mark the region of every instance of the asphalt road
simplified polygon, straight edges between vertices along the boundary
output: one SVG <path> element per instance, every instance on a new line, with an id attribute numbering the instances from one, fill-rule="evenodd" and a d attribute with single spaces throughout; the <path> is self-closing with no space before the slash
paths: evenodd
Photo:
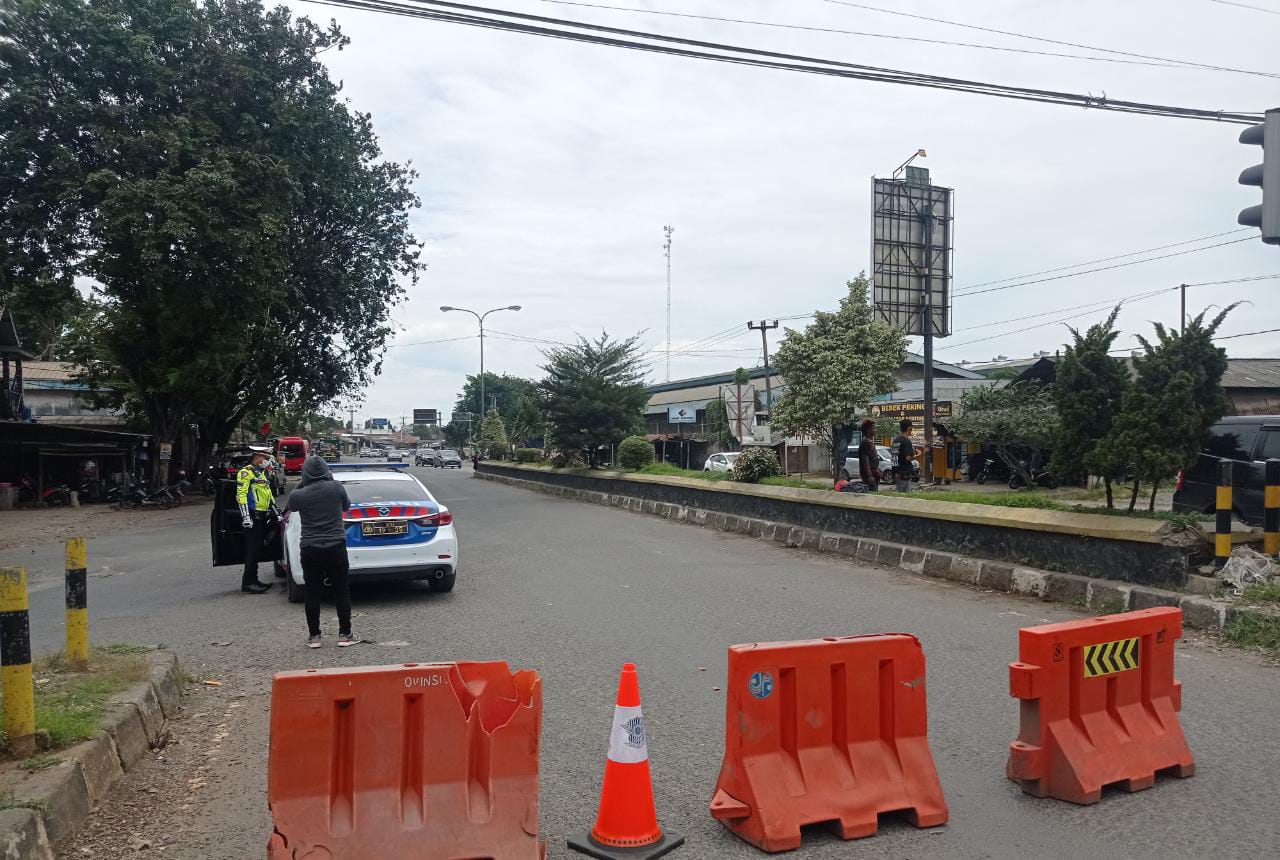
<path id="1" fill-rule="evenodd" d="M 415 470 L 454 513 L 463 548 L 458 584 L 451 595 L 433 595 L 417 586 L 357 589 L 355 633 L 370 642 L 341 652 L 332 647 L 335 622 L 326 618 L 326 648 L 307 652 L 301 607 L 287 604 L 281 592 L 254 597 L 238 593 L 238 571 L 208 567 L 207 505 L 194 506 L 173 524 L 99 536 L 89 542 L 92 639 L 168 645 L 196 679 L 170 746 L 133 774 L 62 856 L 137 857 L 141 851 L 208 860 L 260 857 L 272 826 L 264 798 L 270 673 L 289 668 L 463 659 L 500 659 L 541 672 L 544 684 L 541 827 L 554 857 L 574 856 L 564 846 L 564 835 L 593 821 L 618 670 L 629 659 L 639 668 L 660 820 L 689 839 L 676 858 L 746 858 L 758 853 L 710 819 L 707 808 L 723 750 L 725 650 L 732 643 L 893 631 L 919 635 L 927 654 L 931 745 L 952 816 L 949 825 L 922 831 L 888 817 L 875 837 L 847 844 L 820 830 L 806 833 L 802 857 L 1274 857 L 1280 842 L 1274 775 L 1280 768 L 1280 672 L 1244 654 L 1193 643 L 1179 646 L 1178 674 L 1184 685 L 1183 725 L 1197 759 L 1198 775 L 1188 780 L 1162 779 L 1146 793 L 1107 793 L 1101 803 L 1087 808 L 1025 796 L 1002 775 L 1007 746 L 1016 734 L 1017 705 L 1006 689 L 1019 626 L 1076 617 L 1071 610 L 773 546 L 653 518 L 549 497 L 473 479 L 469 467 L 461 471 Z M 32 624 L 37 652 L 58 647 L 62 637 L 61 547 L 0 552 L 0 564 L 25 563 L 32 573 Z"/>

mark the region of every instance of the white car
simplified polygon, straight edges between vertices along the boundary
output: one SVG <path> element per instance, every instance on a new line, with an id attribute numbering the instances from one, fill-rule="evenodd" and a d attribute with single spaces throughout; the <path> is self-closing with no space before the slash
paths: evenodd
<path id="1" fill-rule="evenodd" d="M 704 464 L 704 471 L 711 472 L 727 472 L 732 470 L 734 461 L 740 456 L 740 452 L 725 452 L 714 454 L 707 458 Z"/>
<path id="2" fill-rule="evenodd" d="M 343 484 L 352 506 L 344 516 L 351 583 L 398 580 L 426 580 L 432 592 L 448 592 L 454 588 L 458 563 L 458 542 L 451 513 L 432 496 L 421 482 L 405 470 L 407 465 L 341 463 L 330 466 L 335 480 Z M 277 573 L 285 577 L 289 602 L 303 601 L 304 583 L 299 551 L 301 521 L 296 512 L 287 511 L 283 520 L 284 549 Z"/>

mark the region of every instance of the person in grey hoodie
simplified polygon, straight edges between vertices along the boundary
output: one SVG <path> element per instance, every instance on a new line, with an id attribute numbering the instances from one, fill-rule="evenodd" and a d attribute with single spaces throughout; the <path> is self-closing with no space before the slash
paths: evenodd
<path id="1" fill-rule="evenodd" d="M 338 647 L 353 645 L 348 577 L 349 568 L 343 514 L 351 505 L 343 484 L 334 480 L 326 462 L 320 456 L 311 456 L 304 462 L 300 485 L 289 493 L 285 508 L 301 517 L 300 555 L 305 587 L 305 612 L 309 631 L 308 648 L 321 648 L 320 594 L 327 579 L 334 595 L 339 625 Z"/>

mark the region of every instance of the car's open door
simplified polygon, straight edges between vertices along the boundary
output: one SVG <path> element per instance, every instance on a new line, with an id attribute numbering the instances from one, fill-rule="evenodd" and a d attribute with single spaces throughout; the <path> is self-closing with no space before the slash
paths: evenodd
<path id="1" fill-rule="evenodd" d="M 246 538 L 239 507 L 236 498 L 236 482 L 232 480 L 221 480 L 218 484 L 210 525 L 212 562 L 213 566 L 243 565 L 245 558 Z M 283 556 L 282 531 L 273 527 L 264 537 L 264 545 L 259 555 L 259 561 L 280 561 Z"/>

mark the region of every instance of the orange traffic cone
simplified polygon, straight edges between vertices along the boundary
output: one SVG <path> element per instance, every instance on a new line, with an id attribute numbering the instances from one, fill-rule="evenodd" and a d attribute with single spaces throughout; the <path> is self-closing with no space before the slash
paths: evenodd
<path id="1" fill-rule="evenodd" d="M 635 663 L 626 663 L 622 668 L 597 820 L 591 831 L 576 834 L 567 841 L 570 848 L 601 860 L 646 860 L 662 856 L 683 844 L 685 838 L 670 832 L 664 832 L 657 822 L 648 757 L 645 730 Z"/>

